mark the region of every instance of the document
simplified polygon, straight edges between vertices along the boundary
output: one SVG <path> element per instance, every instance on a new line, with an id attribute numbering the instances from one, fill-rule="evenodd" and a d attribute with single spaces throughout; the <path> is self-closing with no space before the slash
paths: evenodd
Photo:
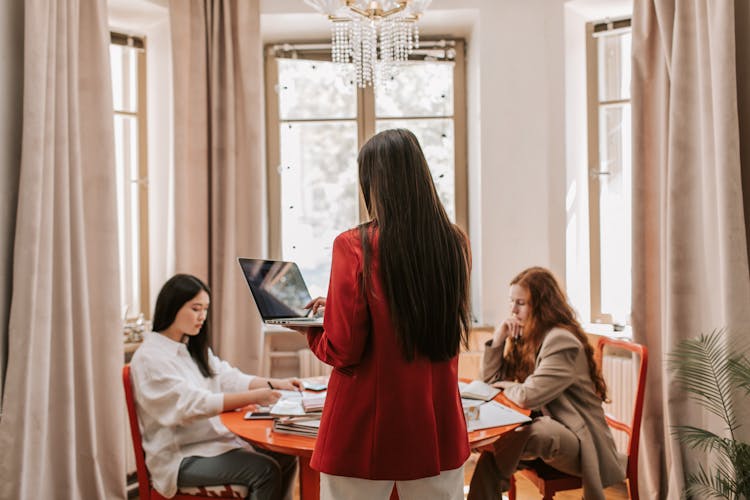
<path id="1" fill-rule="evenodd" d="M 297 398 L 295 399 L 279 399 L 271 408 L 269 413 L 273 416 L 299 416 L 306 415 L 302 405 L 301 398 Z"/>
<path id="2" fill-rule="evenodd" d="M 479 418 L 475 420 L 467 421 L 467 427 L 468 431 L 472 431 L 489 428 L 515 424 L 528 422 L 532 421 L 529 417 L 495 401 L 490 401 L 479 406 Z"/>
<path id="3" fill-rule="evenodd" d="M 487 401 L 491 400 L 501 392 L 501 389 L 492 386 L 480 380 L 475 380 L 470 383 L 459 382 L 459 390 L 461 398 L 466 398 Z"/>

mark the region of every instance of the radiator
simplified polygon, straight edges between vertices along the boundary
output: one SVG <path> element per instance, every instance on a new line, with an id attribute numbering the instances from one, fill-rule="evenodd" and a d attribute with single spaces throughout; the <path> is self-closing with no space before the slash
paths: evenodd
<path id="1" fill-rule="evenodd" d="M 635 400 L 636 382 L 636 367 L 632 356 L 628 353 L 605 354 L 603 361 L 602 373 L 608 388 L 608 394 L 611 402 L 604 405 L 604 411 L 630 426 L 632 419 L 632 414 Z M 624 432 L 613 430 L 613 434 L 617 449 L 623 453 L 627 453 L 628 436 Z"/>
<path id="2" fill-rule="evenodd" d="M 299 363 L 299 369 L 300 377 L 304 378 L 322 376 L 326 376 L 330 374 L 332 370 L 330 366 L 323 363 L 310 351 L 310 349 L 305 348 L 297 351 Z"/>

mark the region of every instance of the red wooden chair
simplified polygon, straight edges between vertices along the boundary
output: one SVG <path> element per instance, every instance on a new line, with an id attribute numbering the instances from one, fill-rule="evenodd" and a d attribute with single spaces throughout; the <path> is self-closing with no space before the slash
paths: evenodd
<path id="1" fill-rule="evenodd" d="M 144 500 L 167 500 L 160 494 L 151 486 L 150 476 L 145 463 L 145 456 L 142 445 L 142 439 L 139 427 L 130 377 L 130 365 L 124 365 L 122 373 L 123 382 L 136 463 L 139 492 L 139 499 Z M 220 486 L 192 487 L 179 488 L 176 496 L 172 497 L 173 500 L 195 500 L 209 498 L 246 498 L 248 491 L 247 487 L 242 485 L 224 485 Z"/>
<path id="2" fill-rule="evenodd" d="M 638 361 L 637 380 L 632 418 L 630 424 L 620 421 L 607 413 L 606 417 L 607 423 L 613 429 L 625 432 L 628 436 L 626 476 L 630 498 L 634 500 L 638 500 L 638 460 L 639 440 L 644 398 L 648 355 L 646 347 L 632 342 L 605 337 L 601 337 L 597 345 L 596 359 L 601 365 L 603 358 L 604 349 L 607 345 L 617 349 L 626 350 L 638 355 Z M 544 500 L 552 500 L 556 492 L 582 488 L 581 478 L 560 472 L 543 464 L 532 468 L 516 471 L 534 484 L 541 494 Z M 516 496 L 515 485 L 515 478 L 512 476 L 509 494 L 509 500 L 515 500 Z"/>

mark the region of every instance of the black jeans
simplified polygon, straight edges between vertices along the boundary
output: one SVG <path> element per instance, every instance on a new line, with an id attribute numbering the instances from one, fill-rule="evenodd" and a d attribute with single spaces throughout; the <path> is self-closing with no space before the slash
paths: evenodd
<path id="1" fill-rule="evenodd" d="M 178 486 L 211 486 L 229 484 L 244 485 L 248 487 L 248 500 L 272 500 L 291 499 L 297 463 L 296 457 L 257 448 L 255 452 L 245 449 L 236 449 L 214 457 L 191 456 L 183 459 L 180 465 L 177 482 Z"/>

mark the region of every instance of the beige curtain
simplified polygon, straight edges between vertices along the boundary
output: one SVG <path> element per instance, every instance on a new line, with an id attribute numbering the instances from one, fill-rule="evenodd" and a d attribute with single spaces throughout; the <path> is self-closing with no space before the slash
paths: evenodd
<path id="1" fill-rule="evenodd" d="M 264 170 L 262 163 L 263 83 L 258 0 L 172 0 L 170 4 L 174 73 L 175 115 L 175 266 L 178 272 L 192 273 L 206 280 L 212 289 L 212 310 L 213 346 L 218 355 L 246 371 L 254 373 L 258 366 L 260 347 L 260 320 L 237 261 L 237 257 L 257 257 L 263 254 L 263 209 L 265 201 Z"/>
<path id="2" fill-rule="evenodd" d="M 634 192 L 633 233 L 633 323 L 635 339 L 650 348 L 649 380 L 641 441 L 641 493 L 644 498 L 680 498 L 686 472 L 693 470 L 696 454 L 678 443 L 669 429 L 674 425 L 693 424 L 721 433 L 722 429 L 677 389 L 663 360 L 679 341 L 725 326 L 737 337 L 750 331 L 750 283 L 742 185 L 735 34 L 750 29 L 750 23 L 735 16 L 733 0 L 635 0 L 633 20 L 633 73 L 632 82 Z"/>
<path id="3" fill-rule="evenodd" d="M 11 499 L 50 498 L 124 498 L 124 403 L 119 376 L 123 358 L 121 332 L 117 246 L 112 106 L 108 45 L 109 41 L 105 0 L 71 0 L 64 2 L 29 0 L 25 1 L 24 42 L 23 132 L 15 239 L 12 298 L 9 323 L 9 356 L 0 430 L 0 496 Z"/>

